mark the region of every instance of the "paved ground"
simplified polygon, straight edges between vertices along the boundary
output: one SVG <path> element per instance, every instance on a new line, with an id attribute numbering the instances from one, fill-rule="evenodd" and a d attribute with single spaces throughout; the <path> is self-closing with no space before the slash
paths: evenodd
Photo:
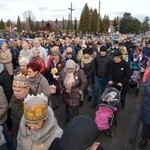
<path id="1" fill-rule="evenodd" d="M 139 129 L 139 119 L 141 106 L 142 96 L 141 96 L 143 92 L 141 87 L 139 94 L 139 96 L 136 96 L 135 93 L 134 89 L 130 89 L 127 95 L 126 106 L 125 110 L 120 110 L 118 113 L 118 126 L 113 126 L 114 136 L 113 138 L 108 137 L 110 136 L 105 136 L 104 133 L 100 133 L 100 137 L 99 137 L 103 147 L 107 150 L 138 150 L 137 144 L 139 141 L 139 139 L 141 136 Z M 63 104 L 61 104 L 59 109 L 55 110 L 55 113 L 56 117 L 58 120 L 59 125 L 63 128 L 66 126 L 65 116 L 66 116 L 65 112 L 65 108 Z M 95 113 L 95 109 L 91 109 L 90 106 L 91 106 L 91 102 L 84 101 L 84 105 L 83 106 L 80 110 L 80 114 L 86 114 L 91 116 L 94 118 Z M 146 150 L 148 149 L 143 149 Z M 138 138 L 137 136 L 138 134 Z"/>
<path id="2" fill-rule="evenodd" d="M 135 93 L 133 89 L 130 89 L 127 95 L 126 108 L 125 110 L 120 110 L 118 113 L 118 126 L 113 126 L 114 136 L 113 138 L 108 137 L 110 136 L 105 136 L 104 133 L 100 132 L 100 136 L 99 136 L 102 146 L 107 150 L 139 150 L 138 146 L 138 142 L 139 142 L 141 137 L 142 125 L 139 121 L 140 111 L 141 107 L 142 95 L 142 89 L 141 87 L 139 94 L 139 96 L 135 96 Z M 61 102 L 59 109 L 55 110 L 54 112 L 60 126 L 61 127 L 64 129 L 66 125 L 65 115 L 66 117 L 65 111 L 65 107 L 63 103 Z M 95 113 L 96 109 L 91 109 L 91 102 L 87 102 L 85 99 L 83 107 L 80 110 L 80 114 L 84 114 L 92 116 L 94 118 Z M 150 142 L 149 140 L 149 145 L 142 150 L 150 150 Z M 1 150 L 6 150 L 6 146 L 5 148 L 0 149 Z"/>

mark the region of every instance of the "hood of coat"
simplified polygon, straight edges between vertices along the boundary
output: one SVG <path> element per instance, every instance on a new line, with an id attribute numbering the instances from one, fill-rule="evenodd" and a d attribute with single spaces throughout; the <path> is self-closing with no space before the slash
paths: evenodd
<path id="1" fill-rule="evenodd" d="M 42 143 L 46 141 L 48 138 L 50 145 L 55 138 L 60 138 L 62 136 L 63 132 L 63 130 L 58 126 L 56 118 L 55 119 L 54 114 L 51 108 L 49 106 L 48 111 L 48 116 L 43 127 L 37 131 L 36 131 L 29 135 L 28 132 L 26 125 L 26 121 L 23 115 L 23 117 L 22 117 L 20 125 L 20 133 L 21 133 L 23 137 L 27 137 L 30 136 L 32 140 L 36 143 Z"/>
<path id="2" fill-rule="evenodd" d="M 80 67 L 77 63 L 76 66 L 75 72 L 78 72 L 80 68 Z M 65 65 L 64 69 L 63 69 L 65 73 L 67 73 L 67 69 Z"/>
<path id="3" fill-rule="evenodd" d="M 73 150 L 85 150 L 94 143 L 94 141 L 98 138 L 99 134 L 99 130 L 98 130 L 97 126 L 91 117 L 83 115 L 82 116 L 78 116 L 72 119 L 67 126 L 64 131 L 62 138 L 60 140 L 60 147 L 64 150 L 70 150 L 70 147 Z"/>

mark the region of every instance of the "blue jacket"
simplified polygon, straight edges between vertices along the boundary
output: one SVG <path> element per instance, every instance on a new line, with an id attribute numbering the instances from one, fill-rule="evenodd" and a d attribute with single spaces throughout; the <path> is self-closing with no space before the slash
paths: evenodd
<path id="1" fill-rule="evenodd" d="M 143 122 L 144 123 L 147 125 L 150 125 L 150 74 L 145 84 L 144 91 L 144 96 L 142 104 L 141 113 L 141 119 Z"/>

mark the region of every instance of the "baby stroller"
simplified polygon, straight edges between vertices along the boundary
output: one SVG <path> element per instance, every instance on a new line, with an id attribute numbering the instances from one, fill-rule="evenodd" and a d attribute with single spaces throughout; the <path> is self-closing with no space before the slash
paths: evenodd
<path id="1" fill-rule="evenodd" d="M 129 82 L 129 86 L 134 89 L 135 89 L 136 96 L 138 96 L 140 85 L 140 80 L 141 72 L 141 68 L 140 64 L 136 63 L 133 63 L 130 65 L 131 75 Z"/>
<path id="2" fill-rule="evenodd" d="M 117 87 L 111 87 L 107 86 L 107 87 L 103 93 L 101 97 L 99 106 L 97 112 L 96 110 L 95 122 L 97 125 L 100 131 L 104 131 L 105 135 L 111 136 L 109 137 L 112 138 L 114 134 L 113 130 L 112 132 L 112 127 L 113 121 L 116 126 L 117 126 L 117 113 L 119 110 L 120 105 L 120 101 L 121 87 L 120 89 Z"/>

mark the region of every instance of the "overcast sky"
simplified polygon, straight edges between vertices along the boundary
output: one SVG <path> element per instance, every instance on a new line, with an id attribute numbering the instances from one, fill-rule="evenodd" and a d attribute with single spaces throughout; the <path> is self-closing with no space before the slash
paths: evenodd
<path id="1" fill-rule="evenodd" d="M 73 9 L 74 7 L 75 11 L 73 11 L 73 20 L 75 17 L 79 20 L 81 12 L 85 4 L 86 3 L 87 3 L 89 7 L 94 9 L 97 8 L 98 10 L 98 6 L 99 0 L 0 0 L 0 18 L 3 18 L 4 21 L 8 21 L 6 20 L 10 19 L 14 21 L 18 20 L 17 19 L 18 14 L 19 15 L 21 19 L 22 22 L 24 20 L 22 13 L 28 10 L 31 10 L 35 17 L 35 20 L 41 21 L 42 19 L 45 20 L 54 20 L 57 18 L 58 20 L 62 20 L 62 18 L 68 19 L 68 16 L 70 12 L 68 9 L 70 6 L 72 1 L 73 5 Z M 125 12 L 129 12 L 133 15 L 132 16 L 136 17 L 141 20 L 146 16 L 150 16 L 150 0 L 101 0 L 101 7 L 100 11 L 102 15 L 103 18 L 104 14 L 105 14 L 109 15 L 110 19 L 112 19 L 116 16 L 121 16 Z"/>

